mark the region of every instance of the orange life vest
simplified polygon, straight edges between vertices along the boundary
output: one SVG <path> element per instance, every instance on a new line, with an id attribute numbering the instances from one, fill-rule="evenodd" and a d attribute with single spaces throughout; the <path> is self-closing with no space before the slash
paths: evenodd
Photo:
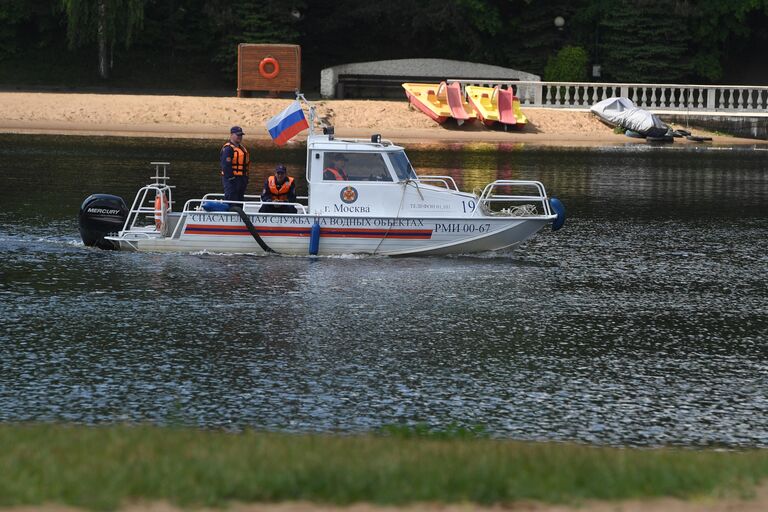
<path id="1" fill-rule="evenodd" d="M 294 181 L 294 177 L 287 177 L 284 183 L 278 188 L 276 181 L 275 176 L 269 176 L 268 181 L 268 186 L 272 197 L 272 201 L 277 202 L 284 202 L 288 201 L 288 195 L 292 185 Z"/>
<path id="2" fill-rule="evenodd" d="M 348 181 L 348 178 L 346 174 L 343 170 L 338 170 L 334 168 L 330 167 L 329 167 L 324 170 L 324 172 L 328 172 L 332 174 L 333 175 L 335 180 L 340 181 Z"/>
<path id="3" fill-rule="evenodd" d="M 237 146 L 228 141 L 222 146 L 222 151 L 228 146 L 233 149 L 232 165 L 233 175 L 236 176 L 247 176 L 249 172 L 249 168 L 250 160 L 248 151 L 243 145 Z M 221 173 L 222 177 L 224 174 L 223 169 Z"/>

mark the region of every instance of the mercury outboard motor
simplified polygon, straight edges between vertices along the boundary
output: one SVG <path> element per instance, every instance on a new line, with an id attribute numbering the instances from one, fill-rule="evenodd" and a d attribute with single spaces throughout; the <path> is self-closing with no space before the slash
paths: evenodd
<path id="1" fill-rule="evenodd" d="M 123 199 L 117 196 L 105 194 L 93 194 L 85 199 L 79 211 L 78 220 L 81 237 L 86 246 L 95 246 L 102 249 L 112 250 L 119 248 L 113 243 L 103 238 L 108 235 L 115 234 L 122 229 L 128 215 L 128 209 Z"/>

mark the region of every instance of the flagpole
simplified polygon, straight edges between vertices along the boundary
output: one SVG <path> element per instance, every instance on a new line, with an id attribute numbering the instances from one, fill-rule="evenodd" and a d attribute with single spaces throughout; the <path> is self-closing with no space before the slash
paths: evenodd
<path id="1" fill-rule="evenodd" d="M 309 136 L 314 135 L 314 128 L 316 115 L 315 110 L 315 106 L 307 100 L 303 93 L 296 89 L 296 101 L 303 101 L 307 106 L 309 110 Z"/>

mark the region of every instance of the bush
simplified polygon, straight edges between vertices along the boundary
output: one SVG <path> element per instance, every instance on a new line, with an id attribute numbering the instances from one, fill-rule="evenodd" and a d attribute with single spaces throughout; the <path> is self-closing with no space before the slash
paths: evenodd
<path id="1" fill-rule="evenodd" d="M 582 47 L 565 46 L 559 51 L 555 57 L 549 57 L 544 73 L 544 81 L 572 82 L 580 82 L 587 81 L 588 76 L 587 72 L 587 68 L 589 57 L 586 51 Z"/>

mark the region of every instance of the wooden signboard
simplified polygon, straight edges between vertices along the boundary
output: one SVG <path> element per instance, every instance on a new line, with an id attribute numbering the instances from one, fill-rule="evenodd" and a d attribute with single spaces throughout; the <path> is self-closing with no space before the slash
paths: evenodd
<path id="1" fill-rule="evenodd" d="M 301 56 L 300 46 L 284 44 L 254 44 L 240 43 L 238 47 L 238 84 L 237 93 L 238 97 L 247 97 L 251 91 L 267 91 L 273 93 L 300 90 L 301 80 L 300 72 Z"/>

